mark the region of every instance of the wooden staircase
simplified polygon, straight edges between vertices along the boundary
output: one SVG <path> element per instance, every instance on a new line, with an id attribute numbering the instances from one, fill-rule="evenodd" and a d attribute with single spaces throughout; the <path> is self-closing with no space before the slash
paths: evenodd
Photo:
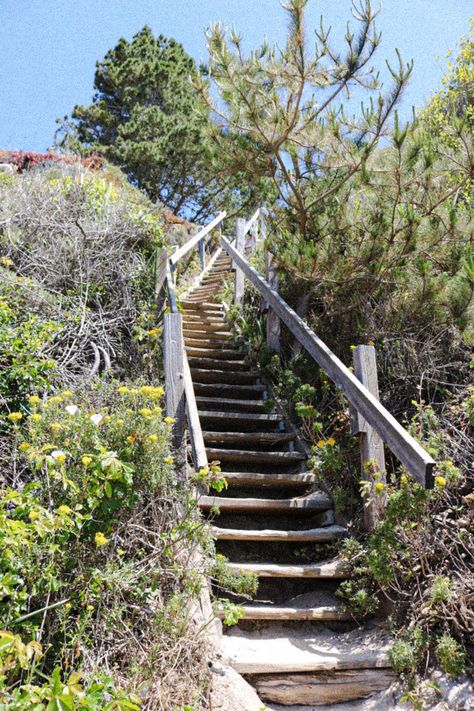
<path id="1" fill-rule="evenodd" d="M 247 362 L 245 349 L 226 321 L 224 308 L 217 300 L 225 279 L 233 277 L 230 258 L 220 251 L 199 282 L 180 302 L 183 312 L 183 334 L 208 461 L 219 461 L 228 485 L 227 491 L 217 496 L 201 496 L 200 506 L 205 515 L 209 515 L 218 551 L 226 556 L 233 571 L 247 571 L 258 575 L 260 583 L 256 601 L 233 599 L 244 610 L 244 618 L 239 625 L 226 631 L 222 643 L 223 655 L 253 684 L 264 701 L 327 707 L 335 703 L 356 699 L 386 688 L 392 679 L 387 654 L 388 639 L 382 628 L 376 625 L 360 630 L 343 608 L 335 594 L 338 584 L 348 574 L 337 556 L 337 544 L 346 534 L 345 528 L 335 522 L 332 499 L 317 489 L 314 475 L 306 470 L 306 455 L 296 433 L 281 415 L 266 408 L 267 388 L 258 371 Z"/>

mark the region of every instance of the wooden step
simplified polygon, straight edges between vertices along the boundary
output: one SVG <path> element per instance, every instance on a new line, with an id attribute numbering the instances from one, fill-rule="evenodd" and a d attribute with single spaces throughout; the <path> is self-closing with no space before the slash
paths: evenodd
<path id="1" fill-rule="evenodd" d="M 260 431 L 271 431 L 284 432 L 284 422 L 280 415 L 276 414 L 264 414 L 244 412 L 237 412 L 233 413 L 222 411 L 210 411 L 200 410 L 199 415 L 202 424 L 210 430 L 215 431 L 217 430 L 229 432 L 253 432 L 258 429 Z"/>
<path id="2" fill-rule="evenodd" d="M 196 396 L 196 401 L 199 409 L 213 409 L 217 407 L 221 408 L 222 410 L 227 409 L 237 411 L 255 412 L 260 413 L 265 413 L 265 404 L 263 400 L 249 400 L 226 398 L 203 396 Z"/>
<path id="3" fill-rule="evenodd" d="M 281 621 L 291 620 L 310 621 L 349 620 L 353 618 L 350 613 L 343 611 L 341 605 L 332 605 L 303 608 L 293 607 L 285 607 L 266 605 L 245 605 L 240 606 L 244 612 L 244 620 Z M 225 610 L 217 609 L 217 616 L 222 619 L 225 614 Z"/>
<path id="4" fill-rule="evenodd" d="M 195 393 L 201 395 L 207 395 L 217 397 L 221 396 L 225 398 L 234 397 L 240 399 L 245 397 L 252 398 L 260 398 L 266 390 L 266 386 L 262 384 L 250 385 L 229 384 L 219 383 L 205 383 L 195 382 L 194 387 Z"/>
<path id="5" fill-rule="evenodd" d="M 344 704 L 343 709 L 349 709 L 346 703 L 369 697 L 378 692 L 385 691 L 396 679 L 395 673 L 392 669 L 380 668 L 378 669 L 355 669 L 313 672 L 290 674 L 259 674 L 250 676 L 249 681 L 255 688 L 260 698 L 265 701 L 276 703 L 279 709 L 288 707 L 315 711 L 315 707 L 323 709 L 333 708 L 342 710 L 340 704 Z M 369 702 L 372 709 L 376 708 L 378 704 Z M 357 709 L 363 708 L 357 703 Z"/>
<path id="6" fill-rule="evenodd" d="M 218 507 L 221 513 L 230 512 L 242 512 L 251 511 L 264 514 L 271 512 L 284 514 L 306 512 L 325 511 L 332 508 L 333 504 L 330 498 L 324 493 L 315 494 L 306 497 L 285 499 L 259 498 L 247 498 L 208 496 L 202 496 L 199 500 L 199 508 L 203 510 L 209 510 L 214 507 Z"/>
<path id="7" fill-rule="evenodd" d="M 196 348 L 201 349 L 205 348 L 209 350 L 216 350 L 220 348 L 225 350 L 229 350 L 233 347 L 237 348 L 240 346 L 234 345 L 233 340 L 220 339 L 208 337 L 202 338 L 191 338 L 184 336 L 185 348 Z"/>
<path id="8" fill-rule="evenodd" d="M 197 358 L 204 357 L 211 357 L 214 359 L 230 360 L 234 359 L 239 362 L 245 354 L 238 348 L 233 349 L 218 347 L 220 348 L 205 348 L 201 346 L 197 347 L 190 346 L 186 346 L 185 349 L 189 357 Z"/>
<path id="9" fill-rule="evenodd" d="M 294 442 L 296 436 L 291 432 L 240 432 L 228 431 L 224 432 L 214 431 L 204 431 L 203 434 L 205 444 L 214 445 L 237 444 L 253 446 L 263 445 L 264 446 L 286 445 L 290 442 Z"/>
<path id="10" fill-rule="evenodd" d="M 196 368 L 191 368 L 192 379 L 194 383 L 200 382 L 203 383 L 225 383 L 230 384 L 234 383 L 241 384 L 255 384 L 255 382 L 258 378 L 258 371 L 253 370 L 243 371 L 238 371 Z"/>
<path id="11" fill-rule="evenodd" d="M 281 474 L 248 472 L 225 472 L 224 475 L 229 486 L 234 486 L 244 488 L 258 488 L 262 487 L 269 488 L 301 488 L 310 486 L 316 482 L 316 478 L 313 474 L 305 473 L 290 474 L 286 473 Z"/>
<path id="12" fill-rule="evenodd" d="M 222 334 L 222 336 L 228 338 L 232 337 L 233 333 L 229 330 L 229 326 L 225 323 L 221 324 L 215 324 L 203 322 L 192 322 L 185 320 L 183 327 L 183 333 L 187 332 L 194 337 L 194 334 L 206 334 L 211 333 L 214 338 L 218 334 Z"/>
<path id="13" fill-rule="evenodd" d="M 315 542 L 319 543 L 333 541 L 337 540 L 347 535 L 346 529 L 341 526 L 335 525 L 313 529 L 299 530 L 266 529 L 262 530 L 255 529 L 251 530 L 239 529 L 223 528 L 215 526 L 211 527 L 211 531 L 214 538 L 221 540 L 267 541 L 268 542 L 278 541 L 295 542 L 302 542 L 306 543 Z"/>
<path id="14" fill-rule="evenodd" d="M 233 334 L 231 331 L 218 329 L 211 329 L 204 325 L 189 327 L 189 325 L 184 325 L 183 330 L 183 336 L 192 339 L 202 339 L 207 340 L 209 337 L 213 340 L 222 340 L 226 341 L 232 338 Z"/>
<path id="15" fill-rule="evenodd" d="M 230 360 L 211 358 L 192 356 L 188 356 L 188 362 L 191 369 L 196 368 L 200 368 L 208 370 L 214 370 L 246 371 L 250 367 L 247 361 L 243 360 Z"/>
<path id="16" fill-rule="evenodd" d="M 224 314 L 224 310 L 221 304 L 214 302 L 210 302 L 202 301 L 198 303 L 187 298 L 188 299 L 181 299 L 180 304 L 185 312 L 190 311 Z"/>
<path id="17" fill-rule="evenodd" d="M 278 466 L 293 464 L 302 461 L 306 458 L 304 454 L 295 451 L 293 452 L 267 451 L 240 450 L 206 447 L 209 460 L 215 461 L 243 461 L 254 464 L 260 463 L 271 464 Z"/>
<path id="18" fill-rule="evenodd" d="M 334 634 L 318 627 L 315 631 L 304 626 L 301 630 L 285 627 L 252 631 L 235 629 L 224 635 L 221 641 L 221 650 L 224 656 L 238 672 L 244 674 L 329 671 L 341 669 L 369 669 L 390 667 L 388 652 L 392 643 L 388 636 L 377 630 L 362 631 L 358 629 L 347 633 Z"/>
<path id="19" fill-rule="evenodd" d="M 227 567 L 234 573 L 245 572 L 251 573 L 259 577 L 284 578 L 306 578 L 329 579 L 343 579 L 348 577 L 348 566 L 339 560 L 335 560 L 319 563 L 297 564 L 279 564 L 259 562 L 253 563 L 227 563 Z"/>

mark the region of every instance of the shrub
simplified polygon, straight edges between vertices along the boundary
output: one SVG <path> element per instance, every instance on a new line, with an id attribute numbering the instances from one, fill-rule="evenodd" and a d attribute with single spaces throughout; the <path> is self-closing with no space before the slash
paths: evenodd
<path id="1" fill-rule="evenodd" d="M 466 663 L 466 656 L 462 647 L 454 638 L 449 635 L 443 635 L 438 641 L 435 648 L 436 657 L 443 671 L 453 676 L 458 676 L 464 672 Z"/>

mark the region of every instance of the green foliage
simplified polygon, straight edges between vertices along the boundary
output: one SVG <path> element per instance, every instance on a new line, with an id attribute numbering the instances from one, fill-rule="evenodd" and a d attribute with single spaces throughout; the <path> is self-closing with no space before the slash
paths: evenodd
<path id="1" fill-rule="evenodd" d="M 242 595 L 251 597 L 255 596 L 258 590 L 259 581 L 258 576 L 249 572 L 242 570 L 235 572 L 228 567 L 228 561 L 226 557 L 221 554 L 217 554 L 213 565 L 211 568 L 210 573 L 216 582 L 218 587 L 227 591 Z"/>
<path id="2" fill-rule="evenodd" d="M 90 106 L 74 106 L 70 120 L 66 117 L 62 125 L 62 145 L 79 151 L 99 153 L 124 170 L 132 182 L 147 193 L 153 201 L 158 200 L 175 211 L 191 210 L 198 214 L 203 214 L 214 186 L 206 164 L 208 149 L 204 136 L 207 114 L 199 109 L 196 91 L 190 80 L 199 74 L 194 62 L 179 43 L 161 35 L 155 39 L 150 28 L 146 26 L 129 42 L 122 37 L 97 65 L 94 81 L 95 94 Z"/>
<path id="3" fill-rule="evenodd" d="M 450 635 L 443 635 L 438 641 L 435 648 L 436 657 L 442 670 L 447 673 L 453 676 L 458 676 L 464 672 L 466 664 L 466 655 L 460 644 Z"/>
<path id="4" fill-rule="evenodd" d="M 413 675 L 416 671 L 423 659 L 423 652 L 425 651 L 426 641 L 423 631 L 420 627 L 416 626 L 408 632 L 407 632 L 393 644 L 389 652 L 389 658 L 392 666 L 396 672 L 400 674 L 404 673 Z"/>
<path id="5" fill-rule="evenodd" d="M 224 613 L 223 620 L 223 624 L 229 627 L 238 624 L 239 621 L 243 619 L 245 614 L 243 608 L 225 599 L 220 599 L 219 603 L 222 608 Z"/>

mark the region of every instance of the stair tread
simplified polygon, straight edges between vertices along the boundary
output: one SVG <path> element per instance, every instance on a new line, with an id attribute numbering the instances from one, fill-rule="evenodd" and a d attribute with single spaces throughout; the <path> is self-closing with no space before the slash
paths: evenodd
<path id="1" fill-rule="evenodd" d="M 200 418 L 205 419 L 245 420 L 248 419 L 254 422 L 279 422 L 283 420 L 282 416 L 274 413 L 264 414 L 249 412 L 248 413 L 242 412 L 234 412 L 236 413 L 214 410 L 213 411 L 207 410 L 200 410 L 199 413 Z"/>
<path id="2" fill-rule="evenodd" d="M 210 369 L 215 368 L 218 370 L 229 370 L 233 371 L 237 368 L 241 371 L 245 372 L 249 368 L 249 364 L 244 360 L 231 360 L 211 358 L 195 356 L 189 356 L 188 359 L 190 367 L 195 367 L 205 369 Z"/>
<path id="3" fill-rule="evenodd" d="M 391 640 L 387 634 L 377 629 L 354 630 L 349 632 L 335 634 L 326 629 L 318 627 L 316 631 L 308 625 L 303 625 L 298 629 L 284 627 L 246 631 L 234 627 L 221 640 L 221 650 L 224 657 L 228 659 L 235 670 L 243 674 L 298 672 L 329 671 L 340 669 L 356 669 L 389 668 L 390 664 L 388 656 Z"/>
<path id="4" fill-rule="evenodd" d="M 295 440 L 295 434 L 291 432 L 231 432 L 202 431 L 205 443 L 225 443 L 260 444 L 258 443 L 272 444 L 287 443 Z"/>
<path id="5" fill-rule="evenodd" d="M 191 369 L 191 373 L 193 381 L 199 383 L 207 383 L 215 385 L 222 384 L 255 384 L 258 377 L 258 372 L 250 370 L 244 371 L 219 370 L 215 369 L 212 370 L 208 369 L 192 367 Z"/>
<path id="6" fill-rule="evenodd" d="M 258 511 L 283 511 L 287 512 L 292 510 L 309 511 L 323 511 L 333 507 L 330 497 L 323 493 L 315 493 L 304 497 L 283 499 L 231 497 L 207 496 L 202 496 L 199 500 L 199 507 L 203 509 L 209 509 L 216 506 L 222 511 L 228 510 L 241 511 L 249 510 Z"/>
<path id="7" fill-rule="evenodd" d="M 196 393 L 199 390 L 204 393 L 213 389 L 214 387 L 220 391 L 230 393 L 234 392 L 243 394 L 248 392 L 255 393 L 262 393 L 266 391 L 266 386 L 262 384 L 248 384 L 244 385 L 240 384 L 210 383 L 204 383 L 196 382 L 194 384 Z"/>
<path id="8" fill-rule="evenodd" d="M 333 578 L 340 579 L 348 576 L 348 567 L 343 561 L 337 559 L 318 563 L 296 564 L 290 563 L 286 564 L 282 563 L 260 562 L 236 563 L 229 562 L 227 565 L 232 571 L 237 573 L 241 571 L 253 573 L 260 577 L 307 578 Z"/>
<path id="9" fill-rule="evenodd" d="M 234 407 L 243 410 L 251 410 L 263 413 L 265 412 L 265 404 L 263 400 L 258 400 L 252 401 L 239 399 L 214 397 L 206 395 L 201 396 L 197 393 L 196 398 L 197 406 L 217 406 L 215 405 Z"/>
<path id="10" fill-rule="evenodd" d="M 316 479 L 313 474 L 305 473 L 298 473 L 294 474 L 288 473 L 279 474 L 271 473 L 245 472 L 225 472 L 224 475 L 227 481 L 230 486 L 235 485 L 241 487 L 246 487 L 250 488 L 254 487 L 273 488 L 289 488 L 296 487 L 301 489 L 315 483 Z"/>
<path id="11" fill-rule="evenodd" d="M 349 613 L 345 612 L 339 604 L 332 605 L 324 605 L 313 607 L 308 607 L 302 608 L 287 606 L 257 605 L 240 605 L 244 613 L 244 620 L 276 620 L 280 621 L 289 620 L 349 620 L 353 618 Z M 223 618 L 225 613 L 225 610 L 217 610 L 217 616 Z"/>
<path id="12" fill-rule="evenodd" d="M 301 530 L 266 529 L 258 530 L 252 530 L 225 528 L 212 526 L 211 530 L 214 537 L 220 540 L 252 540 L 310 542 L 318 542 L 335 540 L 346 535 L 346 529 L 338 525 L 332 525 L 320 528 Z"/>
<path id="13" fill-rule="evenodd" d="M 305 459 L 305 455 L 296 451 L 291 452 L 242 450 L 211 447 L 206 447 L 209 456 L 217 461 L 221 457 L 228 460 L 232 459 L 236 460 L 249 459 L 253 461 L 283 463 L 288 462 L 301 461 Z"/>

